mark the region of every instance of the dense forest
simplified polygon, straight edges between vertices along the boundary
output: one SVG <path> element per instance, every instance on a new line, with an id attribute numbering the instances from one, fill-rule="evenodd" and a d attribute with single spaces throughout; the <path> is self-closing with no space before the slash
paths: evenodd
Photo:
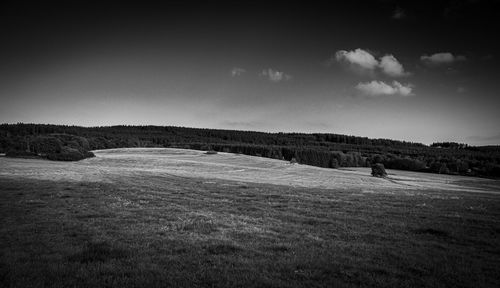
<path id="1" fill-rule="evenodd" d="M 77 160 L 94 156 L 90 150 L 131 147 L 172 147 L 227 152 L 287 160 L 293 160 L 299 163 L 329 168 L 346 167 L 363 167 L 382 162 L 386 168 L 437 173 L 500 177 L 500 146 L 486 146 L 476 147 L 463 144 L 450 142 L 434 143 L 429 146 L 419 143 L 334 134 L 316 133 L 311 134 L 299 133 L 269 133 L 249 131 L 207 129 L 166 126 L 125 126 L 91 127 L 18 123 L 18 124 L 0 124 L 0 153 L 5 153 L 9 156 L 26 157 L 42 157 L 52 160 Z"/>

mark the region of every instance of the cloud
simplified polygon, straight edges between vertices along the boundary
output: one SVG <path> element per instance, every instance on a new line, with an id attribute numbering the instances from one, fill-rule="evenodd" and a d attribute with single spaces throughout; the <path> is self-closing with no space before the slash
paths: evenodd
<path id="1" fill-rule="evenodd" d="M 336 52 L 335 57 L 336 61 L 348 63 L 356 68 L 364 70 L 370 72 L 374 72 L 378 67 L 385 74 L 392 77 L 398 77 L 407 76 L 411 74 L 404 71 L 403 65 L 392 55 L 388 54 L 382 57 L 377 60 L 373 55 L 366 51 L 359 48 L 353 51 L 340 50 Z"/>
<path id="2" fill-rule="evenodd" d="M 231 76 L 234 77 L 239 76 L 246 72 L 246 70 L 242 68 L 236 67 L 234 67 L 231 71 Z"/>
<path id="3" fill-rule="evenodd" d="M 467 90 L 463 87 L 458 87 L 457 89 L 457 93 L 465 93 L 466 91 Z"/>
<path id="4" fill-rule="evenodd" d="M 357 50 L 351 51 L 341 50 L 337 51 L 335 55 L 335 59 L 339 62 L 346 62 L 350 64 L 356 65 L 362 68 L 367 69 L 373 70 L 378 66 L 378 62 L 373 55 L 366 51 L 358 48 Z"/>
<path id="5" fill-rule="evenodd" d="M 405 72 L 403 67 L 401 63 L 392 55 L 386 55 L 380 58 L 379 66 L 385 74 L 386 74 L 392 77 L 399 77 L 408 76 L 410 73 Z"/>
<path id="6" fill-rule="evenodd" d="M 402 19 L 406 17 L 406 15 L 405 11 L 401 8 L 400 9 L 399 7 L 395 9 L 392 16 L 393 19 Z"/>
<path id="7" fill-rule="evenodd" d="M 413 85 L 410 84 L 403 85 L 397 81 L 393 81 L 391 85 L 387 84 L 382 81 L 378 81 L 374 80 L 374 81 L 363 83 L 358 83 L 355 88 L 360 91 L 364 94 L 368 96 L 376 96 L 391 95 L 408 96 L 415 95 L 412 93 Z"/>
<path id="8" fill-rule="evenodd" d="M 264 76 L 273 82 L 287 81 L 291 79 L 293 77 L 292 76 L 281 71 L 274 70 L 270 68 L 266 70 L 264 70 L 259 74 L 262 76 Z"/>
<path id="9" fill-rule="evenodd" d="M 461 55 L 454 56 L 452 53 L 448 52 L 443 52 L 441 53 L 436 53 L 429 56 L 428 55 L 424 55 L 420 57 L 420 60 L 429 65 L 438 65 L 453 64 L 453 63 L 466 60 L 466 57 Z"/>

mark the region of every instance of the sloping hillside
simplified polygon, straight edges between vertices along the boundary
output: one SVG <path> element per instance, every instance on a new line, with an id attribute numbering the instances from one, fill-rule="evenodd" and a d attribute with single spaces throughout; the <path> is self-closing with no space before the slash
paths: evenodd
<path id="1" fill-rule="evenodd" d="M 365 168 L 345 170 L 326 169 L 264 158 L 224 153 L 208 155 L 200 151 L 176 149 L 117 149 L 95 151 L 96 157 L 76 162 L 66 162 L 0 157 L 0 287 L 306 287 L 500 287 L 500 261 L 500 199 L 497 181 L 478 178 L 390 171 L 388 179 L 373 178 Z"/>
<path id="2" fill-rule="evenodd" d="M 208 155 L 203 151 L 167 148 L 124 148 L 119 149 L 100 150 L 94 151 L 96 157 L 73 163 L 43 162 L 24 159 L 2 159 L 3 165 L 0 175 L 14 175 L 18 177 L 31 177 L 50 180 L 54 178 L 64 180 L 72 179 L 110 182 L 122 177 L 142 175 L 146 177 L 152 175 L 156 177 L 167 176 L 175 176 L 191 178 L 218 179 L 271 184 L 332 189 L 346 189 L 357 192 L 410 193 L 419 190 L 437 190 L 483 192 L 500 192 L 500 181 L 470 177 L 451 175 L 441 175 L 394 170 L 388 170 L 389 177 L 385 179 L 371 177 L 369 168 L 354 168 L 330 169 L 292 163 L 285 161 L 239 154 L 223 153 Z"/>

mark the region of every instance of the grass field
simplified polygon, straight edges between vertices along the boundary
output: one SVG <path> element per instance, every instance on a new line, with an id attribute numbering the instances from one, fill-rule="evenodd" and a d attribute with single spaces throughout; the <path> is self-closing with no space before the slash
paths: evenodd
<path id="1" fill-rule="evenodd" d="M 351 169 L 337 170 L 290 164 L 283 161 L 229 154 L 205 155 L 201 152 L 176 149 L 118 149 L 95 151 L 97 157 L 77 162 L 54 162 L 32 159 L 0 158 L 0 285 L 4 287 L 500 287 L 500 181 L 464 177 L 389 171 L 389 179 L 370 178 L 368 169 Z"/>

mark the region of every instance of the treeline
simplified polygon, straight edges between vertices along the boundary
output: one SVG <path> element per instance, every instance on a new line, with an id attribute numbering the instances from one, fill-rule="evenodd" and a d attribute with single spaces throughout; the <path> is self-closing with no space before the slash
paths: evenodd
<path id="1" fill-rule="evenodd" d="M 51 133 L 53 134 L 41 135 L 20 135 L 12 137 L 13 138 L 0 137 L 0 145 L 8 148 L 1 150 L 6 153 L 6 156 L 14 157 L 35 158 L 45 158 L 50 160 L 63 161 L 76 161 L 95 156 L 90 150 L 90 145 L 88 140 L 84 137 L 74 135 Z"/>
<path id="2" fill-rule="evenodd" d="M 448 142 L 435 142 L 431 144 L 430 147 L 441 148 L 462 149 L 466 149 L 470 147 L 469 145 L 464 143 Z"/>
<path id="3" fill-rule="evenodd" d="M 30 151 L 38 154 L 42 153 L 55 155 L 59 153 L 67 155 L 68 148 L 79 150 L 83 157 L 88 150 L 133 147 L 173 147 L 236 153 L 286 160 L 294 159 L 300 163 L 329 168 L 344 167 L 362 167 L 377 163 L 384 163 L 385 168 L 438 173 L 500 177 L 500 146 L 475 147 L 451 142 L 437 143 L 429 146 L 419 143 L 336 134 L 316 133 L 311 134 L 297 133 L 270 133 L 247 131 L 207 129 L 166 126 L 124 126 L 88 127 L 18 123 L 18 124 L 0 124 L 0 154 L 15 151 Z M 43 143 L 44 147 L 58 147 L 55 152 L 38 148 L 37 141 Z M 28 142 L 32 144 L 28 150 Z M 60 140 L 60 144 L 54 138 Z"/>

